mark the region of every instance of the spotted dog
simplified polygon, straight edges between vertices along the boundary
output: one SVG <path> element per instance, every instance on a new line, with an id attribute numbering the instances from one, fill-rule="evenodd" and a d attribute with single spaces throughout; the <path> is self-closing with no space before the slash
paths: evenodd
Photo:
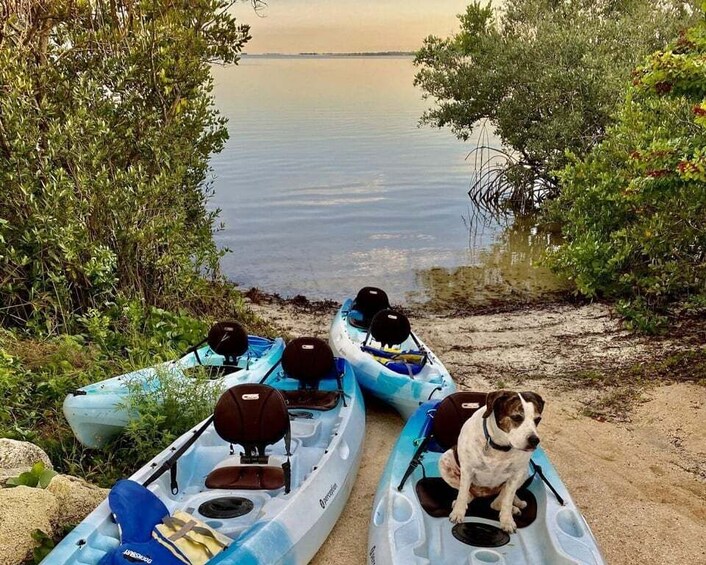
<path id="1" fill-rule="evenodd" d="M 452 523 L 463 522 L 468 504 L 474 497 L 497 495 L 490 507 L 499 511 L 501 528 L 510 534 L 517 530 L 513 515 L 518 514 L 528 504 L 516 497 L 516 492 L 526 478 L 530 458 L 540 441 L 537 431 L 545 401 L 535 392 L 518 392 L 500 390 L 488 393 L 484 412 L 480 408 L 465 422 L 460 432 L 457 445 L 445 452 L 438 461 L 441 475 L 448 484 L 460 491 L 449 518 Z"/>

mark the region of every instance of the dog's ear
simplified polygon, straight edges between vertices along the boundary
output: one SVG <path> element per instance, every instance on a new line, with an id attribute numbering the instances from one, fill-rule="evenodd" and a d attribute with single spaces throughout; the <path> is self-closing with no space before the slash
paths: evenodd
<path id="1" fill-rule="evenodd" d="M 542 413 L 545 403 L 542 397 L 538 394 L 534 392 L 530 391 L 526 391 L 521 393 L 522 397 L 528 402 L 530 402 L 534 404 L 538 413 Z"/>
<path id="2" fill-rule="evenodd" d="M 497 405 L 504 400 L 511 397 L 516 393 L 511 391 L 505 390 L 499 390 L 488 393 L 486 400 L 486 409 L 482 417 L 485 418 L 489 417 L 494 410 Z"/>

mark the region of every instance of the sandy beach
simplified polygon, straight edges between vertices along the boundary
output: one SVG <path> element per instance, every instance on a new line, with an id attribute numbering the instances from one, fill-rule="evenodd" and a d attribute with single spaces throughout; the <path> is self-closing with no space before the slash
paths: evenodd
<path id="1" fill-rule="evenodd" d="M 625 332 L 606 306 L 593 304 L 581 306 L 561 305 L 525 308 L 507 313 L 428 315 L 417 312 L 410 316 L 414 328 L 442 359 L 461 388 L 484 391 L 502 387 L 538 391 L 548 401 L 542 426 L 542 443 L 590 525 L 609 564 L 624 565 L 643 563 L 706 563 L 706 426 L 706 389 L 700 384 L 662 382 L 632 390 L 630 395 L 617 396 L 618 387 L 571 385 L 567 376 L 594 368 L 621 367 L 680 348 L 678 341 L 641 339 Z M 368 398 L 365 447 L 361 467 L 348 504 L 335 528 L 312 562 L 316 565 L 365 563 L 368 523 L 378 479 L 404 422 L 392 409 Z M 276 301 L 269 298 L 252 305 L 255 311 L 288 335 L 315 335 L 326 339 L 334 305 Z M 605 405 L 606 394 L 617 397 L 606 417 L 585 415 L 592 405 Z M 620 398 L 630 398 L 629 405 L 620 406 Z"/>

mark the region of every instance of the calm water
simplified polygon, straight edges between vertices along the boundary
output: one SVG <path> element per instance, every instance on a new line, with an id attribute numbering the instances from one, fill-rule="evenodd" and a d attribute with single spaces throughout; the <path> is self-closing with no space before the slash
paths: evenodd
<path id="1" fill-rule="evenodd" d="M 496 262 L 498 252 L 523 266 L 528 260 L 503 244 L 503 226 L 495 223 L 478 224 L 466 191 L 474 175 L 472 163 L 464 160 L 477 141 L 459 142 L 449 132 L 416 125 L 427 104 L 412 83 L 415 70 L 410 57 L 341 58 L 245 58 L 238 67 L 214 68 L 216 104 L 229 120 L 230 140 L 222 153 L 213 158 L 216 193 L 212 204 L 222 209 L 221 218 L 226 227 L 216 235 L 218 243 L 233 250 L 221 262 L 226 275 L 244 287 L 254 286 L 287 296 L 303 294 L 313 298 L 341 298 L 368 284 L 384 287 L 394 300 L 422 300 L 458 287 L 464 294 L 496 283 L 501 274 L 488 272 L 484 265 Z M 520 237 L 531 244 L 531 235 Z"/>

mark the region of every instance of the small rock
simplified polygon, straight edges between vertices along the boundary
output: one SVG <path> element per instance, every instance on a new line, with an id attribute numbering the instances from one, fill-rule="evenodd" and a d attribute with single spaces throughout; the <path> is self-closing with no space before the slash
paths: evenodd
<path id="1" fill-rule="evenodd" d="M 102 502 L 108 495 L 109 489 L 100 488 L 78 478 L 66 475 L 57 475 L 50 482 L 46 490 L 52 493 L 56 498 L 59 504 L 58 523 L 67 524 L 76 524 L 80 522 Z"/>
<path id="2" fill-rule="evenodd" d="M 32 534 L 37 528 L 49 536 L 53 535 L 53 524 L 58 511 L 58 502 L 53 494 L 42 489 L 20 486 L 14 488 L 0 489 L 0 565 L 21 565 L 29 558 L 36 544 L 32 537 Z"/>
<path id="3" fill-rule="evenodd" d="M 46 468 L 53 469 L 52 463 L 46 453 L 39 447 L 31 443 L 4 438 L 0 438 L 0 469 L 16 469 L 20 468 L 25 471 L 30 469 L 37 462 L 43 462 Z"/>

